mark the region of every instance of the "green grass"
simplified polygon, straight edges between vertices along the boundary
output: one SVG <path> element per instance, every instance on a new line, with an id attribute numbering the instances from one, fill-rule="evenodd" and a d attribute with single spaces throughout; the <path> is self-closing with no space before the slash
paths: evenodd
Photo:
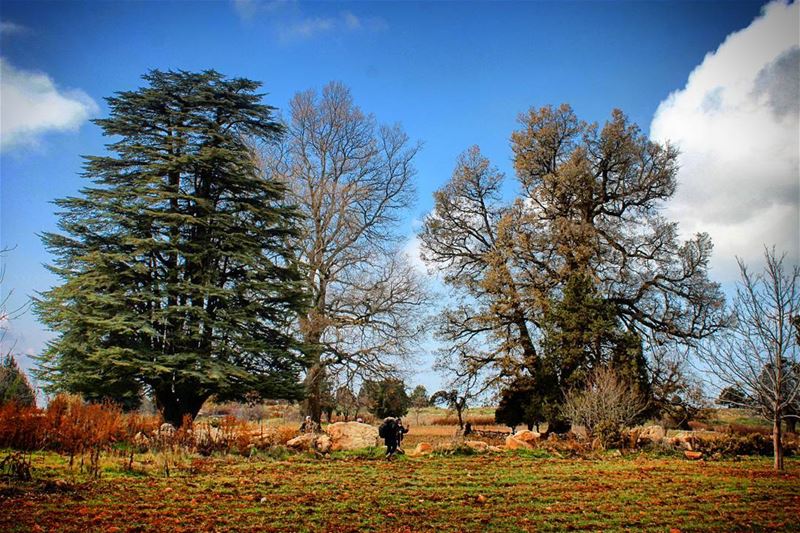
<path id="1" fill-rule="evenodd" d="M 5 531 L 283 531 L 358 531 L 560 531 L 573 529 L 606 530 L 667 531 L 671 528 L 695 531 L 785 530 L 797 527 L 800 508 L 800 461 L 789 458 L 785 474 L 772 473 L 770 457 L 735 461 L 693 462 L 678 458 L 636 454 L 592 460 L 555 458 L 538 451 L 500 454 L 405 457 L 389 462 L 382 460 L 381 448 L 358 452 L 341 452 L 326 460 L 308 455 L 245 458 L 236 456 L 204 458 L 186 457 L 169 479 L 160 474 L 157 456 L 144 456 L 135 473 L 124 471 L 121 458 L 106 460 L 101 480 L 90 481 L 77 471 L 68 472 L 65 459 L 49 452 L 34 455 L 36 481 L 0 491 L 0 530 Z M 43 481 L 61 478 L 75 484 L 67 490 L 48 490 Z"/>

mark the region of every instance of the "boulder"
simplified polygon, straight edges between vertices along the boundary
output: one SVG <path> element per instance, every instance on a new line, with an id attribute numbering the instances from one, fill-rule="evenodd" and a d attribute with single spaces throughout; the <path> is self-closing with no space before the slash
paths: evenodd
<path id="1" fill-rule="evenodd" d="M 651 425 L 641 428 L 639 428 L 637 442 L 642 443 L 650 443 L 662 441 L 666 435 L 666 431 L 661 425 Z"/>
<path id="2" fill-rule="evenodd" d="M 528 443 L 533 444 L 540 440 L 541 436 L 539 433 L 528 430 L 523 430 L 514 434 L 513 437 L 520 441 Z"/>
<path id="3" fill-rule="evenodd" d="M 434 450 L 440 452 L 451 452 L 455 450 L 458 444 L 454 441 L 448 441 L 439 443 L 435 446 Z"/>
<path id="4" fill-rule="evenodd" d="M 411 457 L 417 457 L 427 455 L 433 452 L 434 450 L 433 446 L 429 443 L 425 442 L 420 442 L 414 449 L 410 451 L 407 455 Z"/>
<path id="5" fill-rule="evenodd" d="M 694 460 L 698 460 L 702 458 L 703 457 L 703 453 L 699 451 L 694 451 L 686 450 L 688 451 L 684 451 L 684 455 L 687 459 Z"/>
<path id="6" fill-rule="evenodd" d="M 505 448 L 508 450 L 513 450 L 520 449 L 531 450 L 535 448 L 531 443 L 521 440 L 517 439 L 515 435 L 509 435 L 505 441 Z"/>
<path id="7" fill-rule="evenodd" d="M 470 448 L 477 451 L 482 452 L 488 451 L 489 446 L 486 442 L 473 440 L 467 440 L 463 444 Z"/>
<path id="8" fill-rule="evenodd" d="M 688 432 L 684 431 L 678 433 L 672 437 L 668 441 L 670 445 L 682 448 L 691 451 L 693 448 L 693 442 L 695 438 L 694 432 Z"/>
<path id="9" fill-rule="evenodd" d="M 314 450 L 317 438 L 317 435 L 310 433 L 304 433 L 288 441 L 286 445 L 288 448 L 300 451 L 309 451 Z"/>
<path id="10" fill-rule="evenodd" d="M 332 442 L 331 437 L 326 434 L 322 434 L 317 436 L 314 446 L 316 451 L 322 454 L 328 454 L 332 449 Z"/>
<path id="11" fill-rule="evenodd" d="M 496 453 L 505 452 L 506 450 L 507 449 L 499 446 L 491 446 L 491 444 L 488 448 L 488 451 L 494 452 Z"/>
<path id="12" fill-rule="evenodd" d="M 352 450 L 378 446 L 379 441 L 378 429 L 367 424 L 356 422 L 338 422 L 333 424 L 328 425 L 325 430 L 331 441 L 331 451 L 348 450 Z"/>

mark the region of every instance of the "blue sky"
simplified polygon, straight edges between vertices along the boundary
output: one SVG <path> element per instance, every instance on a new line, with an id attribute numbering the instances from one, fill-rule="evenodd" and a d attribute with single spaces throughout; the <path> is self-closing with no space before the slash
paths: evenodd
<path id="1" fill-rule="evenodd" d="M 37 234 L 55 229 L 52 199 L 74 194 L 81 186 L 80 155 L 103 152 L 103 138 L 87 118 L 105 115 L 104 96 L 141 86 L 139 76 L 150 68 L 210 69 L 263 81 L 268 103 L 284 110 L 293 93 L 339 79 L 351 88 L 356 102 L 383 122 L 400 122 L 412 138 L 425 143 L 416 163 L 419 200 L 402 229 L 412 236 L 414 220 L 420 220 L 432 207 L 431 193 L 449 179 L 457 154 L 476 143 L 492 161 L 511 177 L 509 138 L 518 114 L 529 107 L 569 102 L 583 119 L 602 121 L 619 106 L 648 133 L 652 122 L 667 138 L 686 138 L 686 151 L 728 161 L 712 147 L 700 145 L 681 129 L 680 106 L 695 93 L 715 89 L 714 75 L 725 83 L 740 57 L 720 47 L 736 31 L 751 49 L 762 50 L 752 22 L 762 14 L 763 2 L 484 2 L 398 2 L 318 3 L 242 1 L 234 2 L 0 2 L 0 53 L 3 62 L 2 115 L 4 139 L 0 161 L 0 243 L 15 249 L 2 260 L 7 267 L 1 293 L 12 291 L 11 305 L 56 282 L 41 265 L 49 261 Z M 785 221 L 796 220 L 796 157 L 789 153 L 768 206 L 775 207 L 777 195 L 789 195 L 787 215 L 779 223 L 796 261 L 797 230 Z M 16 340 L 15 351 L 24 354 L 38 353 L 48 336 L 30 312 L 12 323 L 7 341 Z M 792 29 L 780 30 L 783 40 L 754 60 L 754 78 L 782 52 L 789 51 L 789 84 L 794 70 L 794 47 L 800 40 Z M 691 186 L 675 215 L 687 217 L 686 227 L 698 224 Z M 765 26 L 786 17 L 797 23 L 797 7 L 778 2 Z M 731 131 L 715 116 L 692 126 L 693 131 Z M 691 182 L 710 184 L 707 168 L 695 169 L 690 158 Z M 411 379 L 435 388 L 440 379 L 430 371 Z M 690 73 L 700 72 L 696 79 L 712 78 L 711 87 L 694 87 Z M 775 221 L 775 216 L 762 210 L 753 215 Z M 793 115 L 774 124 L 792 127 Z M 730 275 L 725 265 L 717 268 L 723 277 Z M 42 98 L 24 98 L 34 91 Z"/>

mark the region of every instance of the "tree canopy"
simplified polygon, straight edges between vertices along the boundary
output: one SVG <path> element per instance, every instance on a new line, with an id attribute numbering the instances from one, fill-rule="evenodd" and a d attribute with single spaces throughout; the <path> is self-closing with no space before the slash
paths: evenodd
<path id="1" fill-rule="evenodd" d="M 707 269 L 712 246 L 708 235 L 698 234 L 687 241 L 679 242 L 677 225 L 661 216 L 663 205 L 674 194 L 677 150 L 650 141 L 617 109 L 602 128 L 579 120 L 569 106 L 534 108 L 520 116 L 520 129 L 512 133 L 511 142 L 520 194 L 510 202 L 503 199 L 503 175 L 473 146 L 459 158 L 451 180 L 435 194 L 435 206 L 420 232 L 423 258 L 457 292 L 439 325 L 438 335 L 446 344 L 442 357 L 458 360 L 459 376 L 482 375 L 486 387 L 533 381 L 538 405 L 563 404 L 563 391 L 578 386 L 598 365 L 614 365 L 632 385 L 647 388 L 647 371 L 643 347 L 668 343 L 694 344 L 726 324 L 720 287 L 709 280 Z M 552 429 L 563 427 L 555 408 L 547 415 Z"/>
<path id="2" fill-rule="evenodd" d="M 270 106 L 263 104 L 258 82 L 240 78 L 227 78 L 216 72 L 153 71 L 143 76 L 146 86 L 107 98 L 109 117 L 93 121 L 114 141 L 107 145 L 109 154 L 85 157 L 84 176 L 92 182 L 76 196 L 58 200 L 60 233 L 46 233 L 42 239 L 57 260 L 49 267 L 63 282 L 40 296 L 35 306 L 42 321 L 58 334 L 41 358 L 39 376 L 50 382 L 50 388 L 78 392 L 90 399 L 108 398 L 134 406 L 144 388 L 152 393 L 166 420 L 178 425 L 185 414 L 194 417 L 208 396 L 237 400 L 249 395 L 295 399 L 303 393 L 298 379 L 307 361 L 290 329 L 307 300 L 301 271 L 288 244 L 298 234 L 301 213 L 287 204 L 285 184 L 262 176 L 251 146 L 255 142 L 274 142 L 282 132 Z"/>
<path id="3" fill-rule="evenodd" d="M 362 386 L 362 391 L 367 400 L 369 412 L 379 418 L 392 417 L 400 417 L 405 416 L 411 406 L 411 401 L 405 389 L 405 385 L 402 380 L 394 378 L 390 378 L 379 381 L 366 381 Z"/>

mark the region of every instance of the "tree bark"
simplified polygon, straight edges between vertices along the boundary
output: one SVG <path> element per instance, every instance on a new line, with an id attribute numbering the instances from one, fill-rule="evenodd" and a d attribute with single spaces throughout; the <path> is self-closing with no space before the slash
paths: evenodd
<path id="1" fill-rule="evenodd" d="M 306 377 L 305 386 L 307 395 L 305 403 L 305 407 L 306 415 L 311 417 L 314 422 L 321 423 L 322 410 L 321 405 L 322 383 L 325 376 L 325 369 L 317 359 L 309 369 Z"/>
<path id="2" fill-rule="evenodd" d="M 777 408 L 774 415 L 773 434 L 774 464 L 774 471 L 781 471 L 784 469 L 783 458 L 782 442 L 781 419 L 781 412 L 780 408 Z"/>

